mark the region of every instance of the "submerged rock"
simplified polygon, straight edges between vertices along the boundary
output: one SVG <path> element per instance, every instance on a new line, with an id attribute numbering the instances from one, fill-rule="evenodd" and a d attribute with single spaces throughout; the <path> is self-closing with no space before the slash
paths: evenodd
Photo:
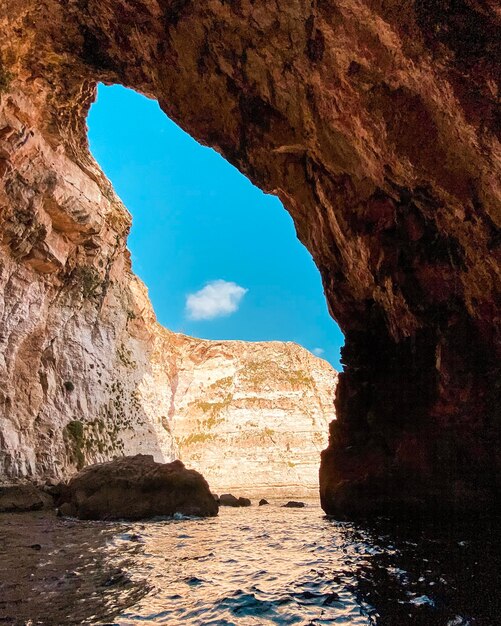
<path id="1" fill-rule="evenodd" d="M 219 505 L 222 506 L 227 506 L 238 507 L 240 506 L 238 498 L 231 494 L 222 494 L 219 498 Z"/>
<path id="2" fill-rule="evenodd" d="M 290 501 L 283 505 L 283 508 L 303 508 L 305 507 L 305 503 L 304 502 L 296 501 Z"/>
<path id="3" fill-rule="evenodd" d="M 14 483 L 8 484 L 0 485 L 0 512 L 16 512 L 40 510 L 45 507 L 52 505 L 52 498 L 38 489 L 35 485 L 28 483 Z"/>
<path id="4" fill-rule="evenodd" d="M 143 519 L 158 516 L 168 516 L 178 513 L 186 515 L 209 516 L 217 515 L 218 505 L 210 491 L 208 484 L 201 474 L 193 470 L 186 469 L 180 460 L 165 464 L 155 462 L 152 455 L 136 455 L 86 467 L 75 475 L 61 493 L 58 502 L 61 514 L 86 519 L 108 520 L 113 519 Z"/>
<path id="5" fill-rule="evenodd" d="M 247 498 L 243 497 L 238 498 L 231 494 L 222 494 L 219 498 L 219 506 L 243 507 L 247 507 L 251 506 L 251 500 Z"/>
<path id="6" fill-rule="evenodd" d="M 269 502 L 265 499 L 261 499 L 259 502 L 259 506 L 268 505 L 269 505 Z"/>

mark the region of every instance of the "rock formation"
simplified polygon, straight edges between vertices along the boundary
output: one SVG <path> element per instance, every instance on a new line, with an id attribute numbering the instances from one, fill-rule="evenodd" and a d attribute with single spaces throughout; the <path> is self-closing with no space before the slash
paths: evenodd
<path id="1" fill-rule="evenodd" d="M 234 489 L 252 495 L 317 495 L 320 452 L 327 443 L 329 422 L 335 418 L 334 401 L 337 374 L 328 363 L 295 344 L 276 342 L 208 341 L 170 332 L 157 323 L 144 287 L 127 266 L 114 287 L 106 288 L 121 296 L 109 300 L 106 316 L 114 320 L 113 328 L 97 314 L 93 337 L 80 332 L 69 339 L 67 334 L 60 335 L 50 324 L 64 324 L 57 306 L 43 321 L 50 336 L 50 357 L 36 369 L 25 363 L 25 386 L 35 390 L 40 380 L 47 381 L 37 405 L 15 393 L 20 382 L 9 382 L 9 373 L 16 370 L 16 360 L 8 361 L 5 373 L 5 388 L 14 394 L 11 410 L 4 413 L 0 428 L 3 472 L 11 476 L 30 476 L 36 479 L 66 478 L 86 464 L 105 461 L 119 455 L 150 454 L 161 463 L 178 458 L 201 472 L 215 491 Z M 18 340 L 5 319 L 6 336 L 13 342 Z M 23 299 L 27 308 L 34 305 L 19 292 L 16 297 Z M 94 302 L 91 297 L 85 304 L 91 308 Z M 12 345 L 12 353 L 18 358 L 16 346 Z M 82 296 L 76 286 L 76 298 Z"/>
<path id="2" fill-rule="evenodd" d="M 88 466 L 76 474 L 63 489 L 57 503 L 61 514 L 87 520 L 112 520 L 121 519 L 136 520 L 162 516 L 172 516 L 176 514 L 203 516 L 216 516 L 218 511 L 218 505 L 211 493 L 208 484 L 200 473 L 187 469 L 180 460 L 165 464 L 156 463 L 151 455 L 140 455 L 122 457 L 110 462 Z"/>
<path id="3" fill-rule="evenodd" d="M 500 13 L 495 0 L 404 0 L 321 0 L 317 2 L 246 0 L 192 2 L 185 0 L 97 0 L 34 3 L 27 0 L 5 0 L 1 6 L 0 87 L 1 327 L 0 395 L 2 448 L 19 451 L 3 458 L 4 471 L 53 465 L 62 443 L 53 425 L 69 405 L 75 414 L 95 415 L 96 435 L 104 424 L 135 428 L 146 449 L 156 446 L 157 433 L 135 406 L 134 387 L 153 374 L 149 336 L 124 244 L 130 220 L 88 152 L 84 120 L 98 81 L 124 84 L 158 100 L 163 110 L 198 140 L 214 147 L 265 191 L 277 194 L 293 217 L 300 240 L 310 249 L 321 273 L 330 310 L 345 332 L 344 364 L 337 397 L 338 422 L 333 422 L 329 446 L 322 459 L 321 498 L 326 512 L 378 507 L 381 502 L 475 506 L 499 502 L 501 458 L 499 409 L 500 163 L 499 139 Z M 36 459 L 26 438 L 36 427 L 41 437 Z M 80 439 L 77 425 L 66 434 L 70 442 Z M 108 449 L 116 445 L 109 435 L 102 445 Z"/>
<path id="4" fill-rule="evenodd" d="M 254 497 L 289 496 L 318 497 L 318 470 L 321 450 L 327 445 L 329 423 L 335 418 L 334 403 L 337 374 L 330 365 L 293 343 L 228 341 L 224 342 L 204 341 L 164 331 L 162 344 L 156 352 L 158 359 L 154 366 L 161 373 L 170 370 L 172 392 L 170 410 L 165 420 L 174 440 L 177 457 L 203 474 L 217 493 L 232 492 Z"/>
<path id="5" fill-rule="evenodd" d="M 225 493 L 220 496 L 218 501 L 220 506 L 241 507 L 242 505 L 239 498 L 229 493 Z"/>
<path id="6" fill-rule="evenodd" d="M 304 502 L 296 501 L 288 501 L 287 503 L 283 505 L 283 508 L 303 508 L 305 507 L 305 503 Z"/>
<path id="7" fill-rule="evenodd" d="M 41 509 L 45 507 L 50 507 L 53 505 L 52 498 L 46 493 L 38 489 L 31 482 L 20 482 L 17 484 L 0 484 L 0 513 L 9 512 L 32 511 Z"/>

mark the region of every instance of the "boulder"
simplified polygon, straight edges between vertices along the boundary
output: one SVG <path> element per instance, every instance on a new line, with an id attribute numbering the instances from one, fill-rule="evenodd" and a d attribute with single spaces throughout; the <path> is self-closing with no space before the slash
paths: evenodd
<path id="1" fill-rule="evenodd" d="M 265 499 L 261 499 L 259 502 L 259 506 L 268 505 L 269 505 L 269 502 Z"/>
<path id="2" fill-rule="evenodd" d="M 0 512 L 16 512 L 40 510 L 45 507 L 49 507 L 53 504 L 52 499 L 49 495 L 44 493 L 31 483 L 14 483 L 10 484 L 0 484 Z"/>
<path id="3" fill-rule="evenodd" d="M 243 497 L 238 498 L 231 494 L 222 494 L 219 498 L 219 506 L 243 507 L 247 507 L 251 506 L 251 500 L 247 498 Z"/>
<path id="4" fill-rule="evenodd" d="M 305 503 L 304 502 L 296 501 L 290 501 L 283 505 L 283 508 L 303 508 L 305 507 Z"/>
<path id="5" fill-rule="evenodd" d="M 180 460 L 165 464 L 155 462 L 152 455 L 140 455 L 124 457 L 109 462 L 92 465 L 83 469 L 72 478 L 62 491 L 57 501 L 60 513 L 64 515 L 85 519 L 107 520 L 120 519 L 136 520 L 160 516 L 170 516 L 176 513 L 187 515 L 206 516 L 216 516 L 218 511 L 218 505 L 210 491 L 208 484 L 201 474 L 193 470 L 186 469 Z"/>
<path id="6" fill-rule="evenodd" d="M 226 506 L 237 507 L 241 506 L 238 498 L 231 494 L 222 494 L 219 498 L 219 505 L 222 506 Z"/>

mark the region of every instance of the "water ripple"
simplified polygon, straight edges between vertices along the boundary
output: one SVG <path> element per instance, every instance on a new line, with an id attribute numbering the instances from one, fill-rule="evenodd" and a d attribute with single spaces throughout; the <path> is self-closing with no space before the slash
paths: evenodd
<path id="1" fill-rule="evenodd" d="M 0 516 L 0 624 L 38 624 L 52 626 L 84 624 L 142 625 L 208 625 L 221 626 L 349 624 L 353 626 L 383 625 L 388 626 L 495 626 L 501 610 L 494 573 L 498 564 L 493 552 L 499 545 L 499 533 L 492 527 L 479 536 L 478 526 L 445 533 L 391 528 L 381 521 L 371 527 L 335 521 L 325 518 L 317 504 L 297 511 L 273 506 L 240 509 L 222 508 L 218 518 L 158 520 L 147 523 L 103 523 L 62 520 L 46 513 Z"/>

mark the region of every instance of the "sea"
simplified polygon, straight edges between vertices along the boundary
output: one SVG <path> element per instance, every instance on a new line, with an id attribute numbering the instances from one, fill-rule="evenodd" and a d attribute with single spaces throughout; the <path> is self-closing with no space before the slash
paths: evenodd
<path id="1" fill-rule="evenodd" d="M 241 508 L 221 507 L 218 517 L 204 519 L 179 517 L 138 522 L 90 522 L 59 518 L 52 512 L 13 513 L 0 515 L 0 624 L 61 626 L 87 624 L 131 626 L 186 625 L 229 626 L 282 625 L 489 626 L 501 626 L 500 558 L 501 533 L 498 521 L 476 519 L 435 522 L 425 519 L 397 523 L 383 517 L 355 522 L 327 517 L 317 501 L 307 501 L 305 508 L 283 508 L 284 501 L 272 501 L 270 505 Z"/>

